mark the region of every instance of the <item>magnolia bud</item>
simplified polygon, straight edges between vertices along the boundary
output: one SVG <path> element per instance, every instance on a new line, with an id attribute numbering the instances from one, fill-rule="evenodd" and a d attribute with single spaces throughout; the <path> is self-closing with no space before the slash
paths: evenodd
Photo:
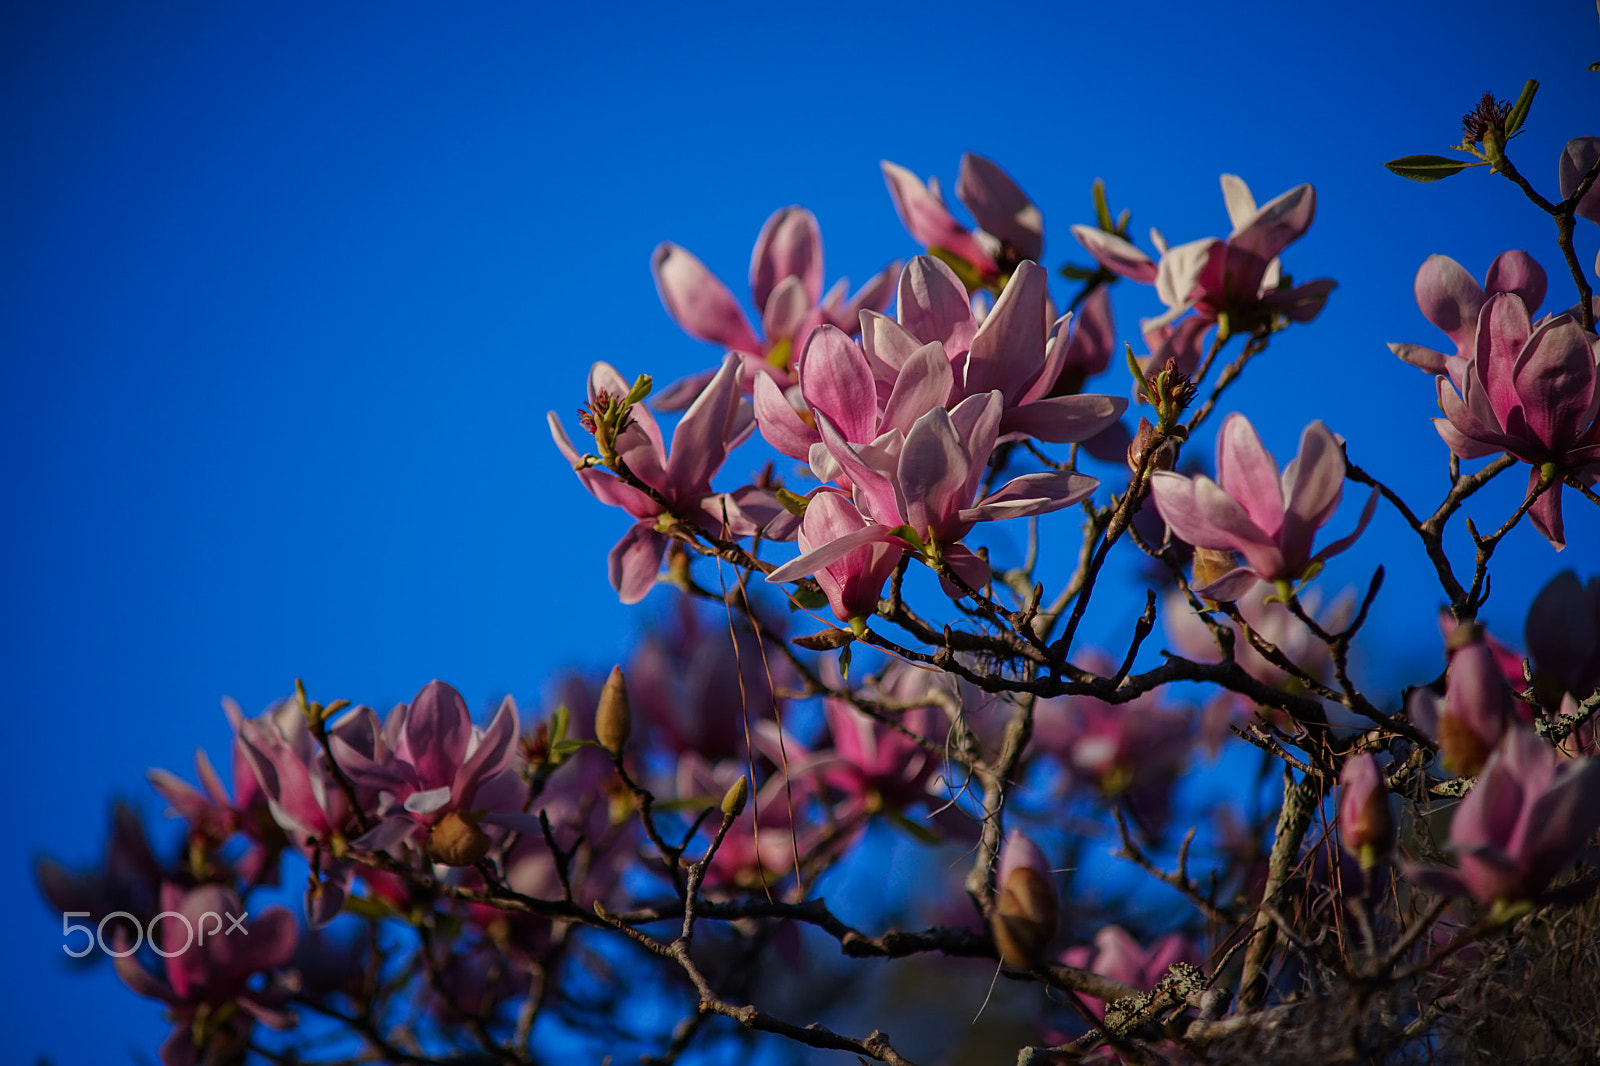
<path id="1" fill-rule="evenodd" d="M 737 818 L 742 812 L 747 800 L 749 788 L 747 777 L 741 775 L 727 790 L 721 802 L 721 810 L 726 818 Z"/>
<path id="2" fill-rule="evenodd" d="M 1345 762 L 1340 775 L 1339 823 L 1341 844 L 1344 850 L 1358 859 L 1363 870 L 1369 872 L 1386 857 L 1394 843 L 1395 828 L 1384 785 L 1381 769 L 1375 756 L 1368 752 L 1351 757 Z"/>
<path id="3" fill-rule="evenodd" d="M 620 666 L 614 666 L 601 691 L 595 718 L 595 733 L 599 744 L 615 757 L 620 757 L 631 731 L 631 716 L 625 680 Z"/>
<path id="4" fill-rule="evenodd" d="M 472 817 L 457 811 L 448 811 L 436 822 L 429 833 L 425 846 L 426 853 L 431 860 L 449 866 L 471 866 L 483 859 L 488 852 L 491 842 L 487 834 L 479 828 Z"/>
<path id="5" fill-rule="evenodd" d="M 991 930 L 1003 964 L 1014 970 L 1031 971 L 1042 965 L 1045 950 L 1058 931 L 1059 918 L 1057 897 L 1050 868 L 1041 850 L 1017 830 L 1012 830 L 1002 848 L 997 876 L 997 900 L 991 916 Z"/>
<path id="6" fill-rule="evenodd" d="M 1438 739 L 1448 767 L 1459 776 L 1476 776 L 1511 723 L 1513 697 L 1509 686 L 1495 663 L 1492 650 L 1484 643 L 1469 636 L 1466 643 L 1453 652 L 1447 672 L 1445 705 L 1438 721 Z M 1477 633 L 1482 631 L 1463 625 L 1451 637 L 1470 629 Z"/>
<path id="7" fill-rule="evenodd" d="M 1126 456 L 1129 469 L 1136 473 L 1141 469 L 1141 462 L 1156 436 L 1156 428 L 1147 418 L 1141 417 L 1138 430 L 1128 448 Z M 1177 455 L 1177 440 L 1165 435 L 1150 454 L 1146 468 L 1149 472 L 1168 471 L 1173 468 Z"/>

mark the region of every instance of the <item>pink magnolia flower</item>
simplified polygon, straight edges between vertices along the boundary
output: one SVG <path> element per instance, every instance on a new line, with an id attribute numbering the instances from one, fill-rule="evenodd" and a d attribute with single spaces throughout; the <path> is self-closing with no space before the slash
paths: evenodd
<path id="1" fill-rule="evenodd" d="M 659 244 L 652 256 L 652 269 L 660 297 L 669 314 L 690 335 L 738 353 L 746 366 L 745 388 L 759 376 L 772 375 L 787 386 L 790 362 L 804 338 L 819 324 L 831 324 L 850 333 L 857 331 L 860 310 L 881 308 L 888 301 L 899 262 L 891 263 L 846 301 L 848 279 L 842 279 L 824 295 L 822 242 L 815 217 L 806 209 L 794 205 L 775 212 L 764 224 L 751 256 L 750 285 L 765 339 L 756 334 L 732 293 L 694 255 L 671 243 Z M 687 407 L 711 379 L 712 371 L 674 384 L 655 398 L 655 405 L 664 411 Z"/>
<path id="2" fill-rule="evenodd" d="M 980 323 L 974 315 L 964 285 L 947 264 L 930 256 L 918 256 L 908 263 L 899 280 L 897 319 L 867 312 L 862 319 L 863 354 L 880 381 L 897 383 L 897 377 L 915 370 L 915 359 L 927 345 L 937 342 L 950 363 L 951 383 L 948 405 L 998 389 L 1002 398 L 1001 436 L 1006 439 L 1027 436 L 1053 443 L 1085 442 L 1114 424 L 1128 403 L 1124 398 L 1096 395 L 1062 395 L 1055 391 L 1071 357 L 1085 357 L 1074 345 L 1067 315 L 1048 326 L 1049 302 L 1046 271 L 1033 262 L 1018 263 L 996 302 Z"/>
<path id="3" fill-rule="evenodd" d="M 1563 759 L 1530 729 L 1511 729 L 1488 760 L 1472 789 L 1457 807 L 1450 826 L 1449 844 L 1460 860 L 1457 869 L 1409 866 L 1406 874 L 1425 889 L 1446 896 L 1470 896 L 1482 905 L 1546 899 L 1549 883 L 1574 859 L 1600 823 L 1600 762 L 1588 759 Z"/>
<path id="4" fill-rule="evenodd" d="M 1297 322 L 1308 322 L 1318 315 L 1335 284 L 1331 279 L 1319 279 L 1291 288 L 1283 287 L 1279 254 L 1308 230 L 1315 215 L 1315 193 L 1310 185 L 1302 184 L 1258 208 L 1246 184 L 1236 176 L 1224 174 L 1221 182 L 1233 230 L 1228 239 L 1208 238 L 1172 247 L 1153 229 L 1151 236 L 1162 256 L 1158 263 L 1125 239 L 1091 226 L 1075 225 L 1071 232 L 1102 266 L 1121 276 L 1154 286 L 1168 312 L 1145 324 L 1147 329 L 1172 323 L 1191 308 L 1202 322 L 1225 324 L 1227 334 L 1250 332 L 1279 314 Z"/>
<path id="5" fill-rule="evenodd" d="M 699 394 L 674 431 L 670 456 L 654 417 L 641 403 L 632 406 L 628 425 L 617 436 L 615 450 L 630 470 L 671 505 L 671 511 L 713 532 L 721 531 L 725 515 L 736 534 L 754 532 L 754 525 L 743 514 L 734 498 L 711 491 L 710 480 L 730 451 L 747 437 L 755 426 L 739 399 L 739 359 L 729 354 L 706 389 Z M 610 579 L 623 604 L 642 601 L 653 585 L 670 539 L 661 526 L 673 516 L 656 499 L 595 466 L 577 471 L 584 485 L 601 502 L 621 507 L 638 520 L 611 551 L 608 561 Z M 589 380 L 590 404 L 612 402 L 626 395 L 630 388 L 611 366 L 602 362 L 593 365 Z M 582 461 L 553 411 L 547 421 L 558 449 L 575 466 Z"/>
<path id="6" fill-rule="evenodd" d="M 677 596 L 674 613 L 639 644 L 627 668 L 629 695 L 637 720 L 650 726 L 652 740 L 673 755 L 694 751 L 713 762 L 737 758 L 744 753 L 745 725 L 772 716 L 777 692 L 789 687 L 792 677 L 785 659 L 769 645 L 766 649 L 748 629 L 739 628 L 736 641 L 730 638 L 725 617 L 701 617 L 687 596 Z M 767 634 L 769 641 L 782 635 Z"/>
<path id="7" fill-rule="evenodd" d="M 814 575 L 836 617 L 845 622 L 870 616 L 875 613 L 882 588 L 905 552 L 904 546 L 885 540 L 862 544 L 815 571 Z M 871 525 L 844 494 L 823 490 L 811 496 L 799 530 L 798 546 L 803 554 L 816 550 L 850 535 L 857 534 Z"/>
<path id="8" fill-rule="evenodd" d="M 1421 729 L 1437 738 L 1446 763 L 1454 773 L 1469 777 L 1478 773 L 1503 736 L 1520 721 L 1531 722 L 1531 710 L 1515 698 L 1495 650 L 1481 630 L 1475 627 L 1465 640 L 1454 635 L 1446 676 L 1446 691 L 1442 698 L 1426 687 L 1412 691 L 1407 707 L 1408 714 Z"/>
<path id="9" fill-rule="evenodd" d="M 1074 784 L 1088 784 L 1110 798 L 1124 800 L 1137 820 L 1147 828 L 1156 828 L 1165 820 L 1171 784 L 1188 758 L 1194 737 L 1194 713 L 1165 704 L 1154 692 L 1124 704 L 1112 704 L 1084 695 L 1039 700 L 1035 703 L 1033 740 L 1037 749 L 1053 756 L 1066 769 Z M 1096 651 L 1084 661 L 1089 669 L 1107 675 L 1116 669 L 1106 656 Z"/>
<path id="10" fill-rule="evenodd" d="M 296 1017 L 285 1008 L 293 989 L 288 984 L 269 982 L 263 989 L 251 986 L 251 977 L 283 968 L 294 954 L 298 935 L 294 919 L 283 907 L 272 907 L 242 927 L 230 929 L 230 918 L 244 919 L 246 909 L 232 890 L 211 883 L 188 891 L 170 883 L 162 889 L 162 911 L 174 913 L 156 925 L 164 959 L 164 979 L 141 966 L 131 954 L 115 959 L 116 972 L 135 993 L 167 1003 L 174 1029 L 159 1052 L 164 1066 L 195 1066 L 199 1063 L 231 1061 L 234 1054 L 241 1055 L 255 1020 L 277 1030 L 294 1026 Z"/>
<path id="11" fill-rule="evenodd" d="M 306 893 L 307 916 L 314 926 L 324 925 L 340 912 L 354 873 L 350 863 L 332 858 L 326 850 L 336 842 L 348 839 L 359 833 L 359 816 L 338 784 L 321 747 L 307 726 L 303 706 L 297 697 L 285 700 L 254 719 L 237 718 L 235 727 L 241 749 L 266 798 L 271 815 L 297 848 L 307 855 L 322 849 L 322 881 L 312 881 Z M 371 755 L 376 731 L 370 723 L 371 711 L 362 707 L 342 718 L 330 731 L 332 736 Z M 357 787 L 357 801 L 363 808 L 376 808 L 378 792 Z"/>
<path id="12" fill-rule="evenodd" d="M 1184 935 L 1173 933 L 1160 937 L 1146 949 L 1130 934 L 1118 925 L 1103 927 L 1096 935 L 1093 946 L 1072 947 L 1062 954 L 1061 961 L 1076 968 L 1088 970 L 1137 989 L 1152 990 L 1174 962 L 1183 962 L 1198 966 L 1201 960 L 1194 944 Z M 1083 996 L 1097 1016 L 1103 1016 L 1105 1003 L 1092 997 Z"/>
<path id="13" fill-rule="evenodd" d="M 844 795 L 844 802 L 833 811 L 836 818 L 845 823 L 882 810 L 902 811 L 928 796 L 928 784 L 943 762 L 906 734 L 868 716 L 844 701 L 827 697 L 822 705 L 833 747 L 817 754 L 817 770 L 823 782 Z M 906 710 L 899 720 L 906 730 L 925 739 L 942 740 L 945 729 L 936 709 L 928 704 Z"/>
<path id="14" fill-rule="evenodd" d="M 1536 527 L 1559 551 L 1565 544 L 1561 506 L 1562 474 L 1574 474 L 1586 485 L 1600 480 L 1600 389 L 1597 385 L 1600 342 L 1567 313 L 1532 324 L 1526 304 L 1518 294 L 1504 291 L 1489 298 L 1479 316 L 1473 353 L 1456 380 L 1443 376 L 1436 379 L 1443 418 L 1433 419 L 1439 434 L 1458 458 L 1473 459 L 1504 452 L 1530 464 L 1529 492 L 1536 490 L 1547 464 L 1556 478 L 1528 510 Z"/>
<path id="15" fill-rule="evenodd" d="M 165 873 L 151 845 L 138 812 L 126 802 L 119 800 L 112 805 L 112 823 L 103 864 L 80 873 L 73 873 L 54 860 L 44 856 L 36 862 L 35 873 L 41 892 L 56 911 L 86 913 L 90 922 L 98 923 L 108 915 L 118 912 L 131 913 L 142 926 L 159 911 L 159 896 Z"/>
<path id="16" fill-rule="evenodd" d="M 765 440 L 782 453 L 813 464 L 813 471 L 821 481 L 840 480 L 844 472 L 829 455 L 817 426 L 817 415 L 826 416 L 850 443 L 865 446 L 889 430 L 908 432 L 915 420 L 933 408 L 945 405 L 954 386 L 953 374 L 942 347 L 936 343 L 924 344 L 909 353 L 889 380 L 876 378 L 865 352 L 841 330 L 825 324 L 809 335 L 796 366 L 800 411 L 769 376 L 757 379 L 753 392 L 755 418 Z"/>
<path id="17" fill-rule="evenodd" d="M 1514 250 L 1500 253 L 1490 265 L 1482 287 L 1454 260 L 1444 255 L 1431 255 L 1417 272 L 1415 283 L 1416 300 L 1424 316 L 1454 343 L 1457 351 L 1450 355 L 1416 344 L 1391 343 L 1389 347 L 1399 358 L 1432 374 L 1447 374 L 1458 383 L 1462 380 L 1462 369 L 1475 349 L 1480 312 L 1491 296 L 1503 292 L 1517 293 L 1531 313 L 1542 303 L 1547 287 L 1546 273 L 1526 251 Z"/>
<path id="18" fill-rule="evenodd" d="M 1345 464 L 1339 441 L 1319 420 L 1308 425 L 1301 436 L 1299 453 L 1282 473 L 1248 420 L 1236 412 L 1225 420 L 1217 440 L 1217 482 L 1202 475 L 1192 477 L 1160 471 L 1152 477 L 1151 495 L 1162 518 L 1177 536 L 1197 547 L 1238 552 L 1245 563 L 1196 591 L 1211 600 L 1233 600 L 1247 592 L 1257 579 L 1276 583 L 1297 581 L 1323 560 L 1348 548 L 1364 529 L 1376 505 L 1376 490 L 1369 498 L 1354 532 L 1312 554 L 1314 533 L 1332 517 L 1341 501 Z"/>
<path id="19" fill-rule="evenodd" d="M 519 732 L 517 711 L 508 695 L 487 728 L 474 727 L 464 699 L 455 688 L 437 680 L 426 684 L 409 705 L 401 704 L 391 712 L 368 753 L 335 736 L 330 744 L 335 757 L 353 782 L 382 794 L 378 824 L 354 843 L 361 847 L 384 851 L 427 831 L 423 850 L 434 860 L 453 866 L 474 864 L 491 844 L 479 823 L 537 830 L 538 822 L 521 813 L 527 788 L 512 766 Z"/>
<path id="20" fill-rule="evenodd" d="M 1600 686 L 1600 575 L 1582 583 L 1574 570 L 1558 572 L 1538 593 L 1529 608 L 1524 633 L 1537 680 L 1554 686 L 1559 691 L 1584 700 Z"/>
<path id="21" fill-rule="evenodd" d="M 1582 179 L 1600 157 L 1600 137 L 1584 136 L 1571 139 L 1565 147 L 1558 163 L 1559 184 L 1562 200 L 1569 199 L 1576 191 Z M 1596 181 L 1577 206 L 1576 214 L 1592 222 L 1600 223 L 1600 181 Z"/>
<path id="22" fill-rule="evenodd" d="M 232 778 L 236 795 L 231 797 L 203 750 L 196 750 L 196 770 L 203 792 L 165 770 L 153 769 L 147 775 L 157 791 L 172 805 L 172 812 L 188 821 L 192 838 L 210 847 L 221 847 L 237 832 L 251 840 L 251 846 L 236 868 L 245 884 L 277 883 L 277 853 L 285 843 L 285 835 L 273 818 L 266 794 L 262 791 L 237 733 L 244 715 L 232 700 L 223 703 L 236 734 L 232 750 Z"/>
<path id="23" fill-rule="evenodd" d="M 903 436 L 894 430 L 864 448 L 849 443 L 825 415 L 817 416 L 824 443 L 854 484 L 854 501 L 861 517 L 868 520 L 864 526 L 811 549 L 768 575 L 767 581 L 780 583 L 813 574 L 866 545 L 879 544 L 914 550 L 928 559 L 941 558 L 974 589 L 989 581 L 989 565 L 959 542 L 977 522 L 1046 513 L 1077 502 L 1092 492 L 1099 481 L 1077 473 L 1053 472 L 1019 476 L 974 504 L 973 499 L 998 437 L 1002 399 L 998 390 L 984 396 L 971 396 L 951 409 L 937 408 L 920 417 Z"/>
<path id="24" fill-rule="evenodd" d="M 923 183 L 912 171 L 886 160 L 880 164 L 894 205 L 907 231 L 934 254 L 945 253 L 969 264 L 976 284 L 995 284 L 1009 275 L 1022 260 L 1040 260 L 1043 249 L 1043 214 L 1003 170 L 986 158 L 969 153 L 962 156 L 956 189 L 957 198 L 967 207 L 980 228 L 975 232 L 955 220 L 944 203 L 935 182 Z"/>

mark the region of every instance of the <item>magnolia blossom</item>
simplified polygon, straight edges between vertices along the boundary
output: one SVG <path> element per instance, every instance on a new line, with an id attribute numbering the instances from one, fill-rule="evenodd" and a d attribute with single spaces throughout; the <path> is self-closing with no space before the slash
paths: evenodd
<path id="1" fill-rule="evenodd" d="M 841 279 L 824 295 L 822 241 L 815 217 L 806 209 L 793 205 L 775 212 L 764 224 L 753 251 L 750 268 L 750 288 L 761 317 L 761 336 L 753 329 L 733 294 L 691 253 L 672 243 L 659 244 L 652 256 L 652 270 L 662 302 L 673 319 L 691 335 L 739 354 L 747 369 L 743 384 L 748 389 L 757 376 L 774 376 L 787 386 L 790 362 L 802 341 L 816 326 L 826 323 L 854 333 L 861 309 L 879 309 L 888 301 L 899 262 L 889 264 L 847 301 L 848 279 Z M 687 408 L 712 377 L 711 371 L 674 384 L 655 398 L 655 405 L 666 411 Z"/>
<path id="2" fill-rule="evenodd" d="M 1582 582 L 1572 569 L 1559 572 L 1535 596 L 1526 618 L 1524 636 L 1538 681 L 1555 686 L 1556 690 L 1583 700 L 1600 688 L 1600 574 Z"/>
<path id="3" fill-rule="evenodd" d="M 304 706 L 297 697 L 279 703 L 258 718 L 246 719 L 230 709 L 240 746 L 262 790 L 272 816 L 297 848 L 307 855 L 358 835 L 360 816 L 337 781 L 321 747 L 307 725 Z M 322 879 L 311 881 L 306 894 L 306 914 L 314 926 L 324 925 L 340 912 L 354 874 L 351 864 L 324 854 L 321 864 Z M 366 720 L 367 711 L 360 709 L 345 716 L 329 730 L 330 736 L 370 754 L 375 733 Z M 357 786 L 356 801 L 363 809 L 377 805 L 378 792 Z"/>
<path id="4" fill-rule="evenodd" d="M 1175 962 L 1199 965 L 1201 957 L 1194 944 L 1181 934 L 1171 933 L 1154 940 L 1147 949 L 1123 928 L 1112 924 L 1103 928 L 1095 935 L 1093 946 L 1072 947 L 1061 955 L 1061 961 L 1074 967 L 1091 971 L 1136 989 L 1152 990 Z M 1097 1016 L 1103 1016 L 1105 1004 L 1094 997 L 1082 996 Z"/>
<path id="5" fill-rule="evenodd" d="M 1491 296 L 1503 292 L 1517 293 L 1530 312 L 1540 307 L 1548 287 L 1545 272 L 1527 252 L 1516 250 L 1503 252 L 1491 263 L 1481 287 L 1456 261 L 1444 255 L 1431 255 L 1417 272 L 1415 283 L 1416 300 L 1425 318 L 1448 336 L 1457 349 L 1450 355 L 1416 344 L 1391 343 L 1389 347 L 1399 358 L 1433 374 L 1447 374 L 1458 383 L 1462 380 L 1461 370 L 1475 349 L 1480 312 Z"/>
<path id="6" fill-rule="evenodd" d="M 1558 175 L 1560 192 L 1563 200 L 1572 198 L 1585 175 L 1600 159 L 1600 137 L 1584 136 L 1571 139 L 1565 147 L 1558 163 Z M 1600 223 L 1600 181 L 1596 181 L 1575 208 L 1577 215 L 1595 223 Z"/>
<path id="7" fill-rule="evenodd" d="M 1492 649 L 1484 640 L 1470 639 L 1452 651 L 1446 675 L 1446 692 L 1442 699 L 1426 687 L 1413 692 L 1407 706 L 1408 714 L 1424 731 L 1436 736 L 1450 770 L 1464 777 L 1477 774 L 1503 736 L 1514 725 L 1520 704 L 1516 701 Z"/>
<path id="8" fill-rule="evenodd" d="M 978 284 L 991 284 L 1009 274 L 1021 260 L 1039 260 L 1043 250 L 1043 214 L 1003 170 L 986 158 L 969 153 L 962 156 L 956 189 L 957 198 L 967 207 L 980 228 L 975 232 L 957 222 L 946 207 L 935 182 L 923 183 L 912 171 L 886 160 L 880 164 L 894 205 L 907 231 L 928 249 L 953 256 L 970 265 Z"/>
<path id="9" fill-rule="evenodd" d="M 1221 183 L 1233 231 L 1227 239 L 1209 238 L 1170 247 L 1160 233 L 1152 229 L 1151 238 L 1161 254 L 1159 264 L 1123 237 L 1081 224 L 1072 228 L 1073 235 L 1107 270 L 1140 283 L 1153 284 L 1168 312 L 1144 324 L 1147 330 L 1172 323 L 1190 309 L 1206 324 L 1225 324 L 1225 333 L 1250 332 L 1261 316 L 1283 315 L 1293 321 L 1306 322 L 1316 317 L 1336 283 L 1323 278 L 1292 288 L 1283 287 L 1278 255 L 1308 230 L 1315 215 L 1316 194 L 1308 183 L 1296 187 L 1258 208 L 1248 187 L 1235 175 L 1223 174 Z"/>
<path id="10" fill-rule="evenodd" d="M 1077 473 L 1055 472 L 1018 476 L 974 504 L 973 500 L 998 437 L 1002 400 L 998 390 L 983 396 L 970 397 L 951 409 L 937 408 L 920 417 L 903 437 L 895 430 L 864 448 L 850 444 L 825 415 L 817 418 L 825 445 L 853 483 L 855 505 L 866 525 L 815 547 L 769 574 L 766 580 L 780 583 L 813 574 L 864 546 L 878 543 L 916 551 L 931 561 L 941 560 L 974 589 L 988 582 L 989 565 L 959 542 L 977 522 L 1045 513 L 1065 507 L 1091 494 L 1098 480 Z"/>
<path id="11" fill-rule="evenodd" d="M 1113 425 L 1128 404 L 1124 398 L 1096 395 L 1061 395 L 1056 388 L 1071 359 L 1088 357 L 1075 349 L 1067 315 L 1051 324 L 1046 270 L 1031 262 L 1020 263 L 982 322 L 975 317 L 962 282 L 946 263 L 930 256 L 918 256 L 908 263 L 900 278 L 896 319 L 869 313 L 862 315 L 862 347 L 878 380 L 897 383 L 900 376 L 918 371 L 916 360 L 926 345 L 937 343 L 951 366 L 949 404 L 997 390 L 1003 399 L 1000 432 L 1005 439 L 1026 436 L 1053 443 L 1085 442 Z"/>
<path id="12" fill-rule="evenodd" d="M 1345 464 L 1339 441 L 1319 420 L 1304 429 L 1297 456 L 1280 475 L 1275 459 L 1265 450 L 1252 424 L 1237 412 L 1226 419 L 1217 439 L 1217 482 L 1202 475 L 1191 477 L 1165 471 L 1152 475 L 1151 495 L 1162 518 L 1176 535 L 1196 547 L 1238 552 L 1245 563 L 1195 591 L 1205 597 L 1221 601 L 1237 599 L 1259 579 L 1275 583 L 1298 581 L 1316 564 L 1350 547 L 1370 519 L 1378 496 L 1374 490 L 1353 533 L 1312 554 L 1314 533 L 1331 518 L 1341 501 Z"/>
<path id="13" fill-rule="evenodd" d="M 1546 896 L 1549 883 L 1574 859 L 1600 823 L 1600 762 L 1588 759 L 1563 759 L 1531 730 L 1516 728 L 1507 733 L 1456 810 L 1450 826 L 1449 845 L 1459 859 L 1458 868 L 1409 867 L 1406 874 L 1427 890 L 1450 896 L 1466 895 L 1485 905 L 1507 902 L 1537 901 Z"/>
<path id="14" fill-rule="evenodd" d="M 491 842 L 478 823 L 537 830 L 538 822 L 520 813 L 527 789 L 512 766 L 519 729 L 515 705 L 508 696 L 487 728 L 474 728 L 463 696 L 450 685 L 435 680 L 424 687 L 409 705 L 396 706 L 374 737 L 369 751 L 360 751 L 341 736 L 331 739 L 333 754 L 354 783 L 382 793 L 378 824 L 355 843 L 359 846 L 383 851 L 426 830 L 424 849 L 431 859 L 453 866 L 470 865 L 482 857 Z M 369 727 L 377 725 L 368 711 Z"/>
<path id="15" fill-rule="evenodd" d="M 702 393 L 695 400 L 674 431 L 670 455 L 653 415 L 641 403 L 631 406 L 626 426 L 616 435 L 615 450 L 627 469 L 669 503 L 671 511 L 654 497 L 593 466 L 577 470 L 585 487 L 601 502 L 621 507 L 638 520 L 612 550 L 608 560 L 610 580 L 623 603 L 637 603 L 651 590 L 670 539 L 661 527 L 678 515 L 716 533 L 726 520 L 736 533 L 753 533 L 754 527 L 733 498 L 712 492 L 709 479 L 721 466 L 730 450 L 747 437 L 754 427 L 739 399 L 739 360 L 730 354 Z M 608 363 L 595 363 L 589 377 L 590 405 L 614 403 L 628 393 L 629 386 Z M 577 467 L 583 460 L 552 411 L 547 417 L 552 437 L 564 456 Z"/>
<path id="16" fill-rule="evenodd" d="M 200 1063 L 229 1061 L 242 1054 L 255 1020 L 277 1030 L 294 1026 L 296 1018 L 286 1007 L 294 988 L 286 982 L 269 983 L 263 991 L 248 984 L 251 977 L 284 967 L 294 955 L 298 934 L 294 918 L 282 907 L 269 907 L 257 918 L 234 930 L 223 923 L 245 916 L 245 908 L 233 890 L 209 883 L 189 891 L 168 883 L 162 889 L 162 910 L 176 917 L 164 917 L 150 935 L 161 940 L 164 976 L 158 976 L 137 963 L 132 953 L 115 959 L 116 972 L 135 993 L 167 1003 L 174 1029 L 160 1050 L 163 1066 L 196 1066 Z"/>
<path id="17" fill-rule="evenodd" d="M 1439 403 L 1445 417 L 1433 419 L 1439 434 L 1458 458 L 1475 459 L 1504 452 L 1530 464 L 1529 494 L 1548 478 L 1548 487 L 1528 509 L 1535 526 L 1559 551 L 1565 544 L 1561 507 L 1562 475 L 1573 474 L 1585 485 L 1600 481 L 1600 389 L 1597 385 L 1600 341 L 1568 313 L 1532 323 L 1526 303 L 1514 292 L 1500 292 L 1489 298 L 1479 316 L 1473 355 L 1454 377 L 1437 377 Z"/>

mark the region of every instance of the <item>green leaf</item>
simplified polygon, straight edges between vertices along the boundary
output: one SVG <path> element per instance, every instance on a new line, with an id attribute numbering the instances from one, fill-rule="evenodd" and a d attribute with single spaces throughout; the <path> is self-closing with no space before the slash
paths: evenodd
<path id="1" fill-rule="evenodd" d="M 1089 268 L 1069 263 L 1062 265 L 1059 269 L 1060 275 L 1068 280 L 1075 281 L 1085 281 L 1096 276 L 1098 271 L 1094 268 Z"/>
<path id="2" fill-rule="evenodd" d="M 826 596 L 819 590 L 801 586 L 794 589 L 790 594 L 791 601 L 796 607 L 808 610 L 817 610 L 828 604 Z"/>
<path id="3" fill-rule="evenodd" d="M 1434 155 L 1413 155 L 1395 159 L 1384 164 L 1391 172 L 1414 181 L 1427 182 L 1439 180 L 1453 175 L 1471 164 L 1465 161 Z"/>
<path id="4" fill-rule="evenodd" d="M 1508 137 L 1516 132 L 1523 124 L 1528 114 L 1535 95 L 1539 87 L 1539 81 L 1530 78 L 1526 82 L 1507 119 L 1506 126 L 1506 133 Z"/>
<path id="5" fill-rule="evenodd" d="M 840 650 L 839 665 L 842 678 L 847 680 L 852 659 L 853 648 L 848 644 Z"/>
<path id="6" fill-rule="evenodd" d="M 1600 62 L 1596 62 L 1590 64 L 1587 69 L 1592 72 L 1596 71 L 1600 71 Z"/>
<path id="7" fill-rule="evenodd" d="M 1098 225 L 1101 230 L 1108 232 L 1114 232 L 1113 223 L 1105 193 L 1105 186 L 1102 179 L 1097 178 L 1092 186 L 1092 190 Z"/>
<path id="8" fill-rule="evenodd" d="M 595 741 L 572 738 L 568 738 L 551 744 L 551 752 L 557 759 L 561 759 L 584 747 L 602 747 Z"/>
<path id="9" fill-rule="evenodd" d="M 553 742 L 558 743 L 566 739 L 570 725 L 571 713 L 566 703 L 558 704 L 551 716 L 549 731 L 550 738 Z"/>

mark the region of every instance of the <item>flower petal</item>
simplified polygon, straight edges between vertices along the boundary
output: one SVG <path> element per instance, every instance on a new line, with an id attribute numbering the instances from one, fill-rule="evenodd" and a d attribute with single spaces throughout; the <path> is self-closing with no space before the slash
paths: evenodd
<path id="1" fill-rule="evenodd" d="M 731 349 L 759 352 L 763 349 L 741 308 L 729 290 L 691 253 L 671 243 L 661 243 L 652 255 L 652 269 L 660 297 L 669 314 L 685 331 L 699 339 Z"/>

